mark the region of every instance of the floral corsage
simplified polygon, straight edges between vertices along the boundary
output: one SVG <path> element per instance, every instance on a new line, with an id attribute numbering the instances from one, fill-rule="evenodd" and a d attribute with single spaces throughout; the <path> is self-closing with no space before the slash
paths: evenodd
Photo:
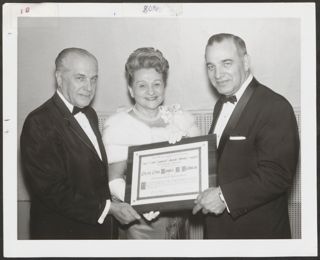
<path id="1" fill-rule="evenodd" d="M 188 136 L 188 130 L 193 123 L 193 117 L 189 114 L 185 112 L 183 112 L 180 105 L 178 104 L 173 104 L 175 105 L 167 106 L 161 106 L 159 107 L 160 115 L 162 119 L 167 125 L 167 127 L 170 133 L 170 135 L 169 139 L 175 136 Z"/>

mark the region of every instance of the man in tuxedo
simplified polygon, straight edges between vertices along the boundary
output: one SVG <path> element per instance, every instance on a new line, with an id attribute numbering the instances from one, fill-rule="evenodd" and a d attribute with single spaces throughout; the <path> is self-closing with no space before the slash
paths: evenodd
<path id="1" fill-rule="evenodd" d="M 219 93 L 220 97 L 215 106 L 210 133 L 216 134 L 217 138 L 218 154 L 217 172 L 218 186 L 210 188 L 200 193 L 195 202 L 193 214 L 201 210 L 205 215 L 205 239 L 283 239 L 291 237 L 288 213 L 288 205 L 287 192 L 292 183 L 297 164 L 299 152 L 299 139 L 296 119 L 292 107 L 286 99 L 258 82 L 250 72 L 249 59 L 244 40 L 232 34 L 217 34 L 209 38 L 206 48 L 205 56 L 208 76 L 212 84 Z"/>
<path id="2" fill-rule="evenodd" d="M 89 105 L 94 97 L 98 78 L 98 63 L 95 57 L 86 50 L 78 48 L 67 48 L 60 52 L 56 59 L 56 69 L 55 73 L 57 84 L 57 90 L 52 98 L 30 113 L 25 120 L 21 136 L 21 155 L 25 176 L 30 188 L 32 200 L 30 214 L 30 230 L 32 239 L 109 239 L 115 237 L 114 216 L 121 224 L 126 224 L 141 218 L 129 204 L 112 201 L 108 185 L 108 166 L 106 154 L 99 130 L 97 113 Z"/>

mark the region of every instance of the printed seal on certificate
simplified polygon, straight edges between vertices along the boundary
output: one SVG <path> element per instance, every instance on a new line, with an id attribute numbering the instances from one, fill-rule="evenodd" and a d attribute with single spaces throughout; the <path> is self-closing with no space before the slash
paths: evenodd
<path id="1" fill-rule="evenodd" d="M 192 209 L 194 205 L 194 201 L 199 193 L 209 187 L 217 186 L 217 160 L 216 135 L 207 135 L 197 137 L 183 138 L 180 142 L 173 144 L 166 142 L 162 142 L 144 145 L 129 147 L 126 183 L 125 201 L 135 208 L 139 213 L 153 211 L 159 211 L 163 212 Z"/>

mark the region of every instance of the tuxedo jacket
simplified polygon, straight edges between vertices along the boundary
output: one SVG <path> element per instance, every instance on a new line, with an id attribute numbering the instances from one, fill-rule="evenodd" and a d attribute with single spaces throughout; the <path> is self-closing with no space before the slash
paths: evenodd
<path id="1" fill-rule="evenodd" d="M 260 239 L 277 238 L 291 238 L 288 211 L 288 203 L 287 192 L 292 184 L 296 169 L 299 153 L 299 139 L 297 123 L 292 107 L 286 99 L 259 83 L 254 77 L 238 102 L 222 134 L 218 148 L 218 184 L 221 188 L 230 213 L 226 209 L 222 215 L 207 214 L 206 221 L 205 237 L 221 239 L 238 238 L 244 239 L 249 238 Z"/>
<path id="2" fill-rule="evenodd" d="M 30 228 L 31 239 L 94 239 L 111 238 L 115 230 L 112 225 L 113 219 L 108 215 L 102 226 L 97 222 L 105 207 L 107 199 L 111 199 L 108 183 L 108 171 L 106 154 L 98 127 L 98 118 L 96 112 L 91 108 L 87 110 L 86 115 L 95 134 L 101 151 L 102 161 L 97 153 L 92 143 L 65 104 L 56 93 L 52 98 L 28 115 L 23 126 L 20 143 L 22 163 L 26 181 L 31 193 Z"/>

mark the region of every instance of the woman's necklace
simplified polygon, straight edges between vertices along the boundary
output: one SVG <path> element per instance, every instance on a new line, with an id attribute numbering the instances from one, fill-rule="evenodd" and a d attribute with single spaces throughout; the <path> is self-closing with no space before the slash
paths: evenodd
<path id="1" fill-rule="evenodd" d="M 159 109 L 157 115 L 153 117 L 149 117 L 143 114 L 138 110 L 137 110 L 135 106 L 134 105 L 132 109 L 134 113 L 139 119 L 140 119 L 147 122 L 152 122 L 156 121 L 160 118 L 160 114 Z"/>

